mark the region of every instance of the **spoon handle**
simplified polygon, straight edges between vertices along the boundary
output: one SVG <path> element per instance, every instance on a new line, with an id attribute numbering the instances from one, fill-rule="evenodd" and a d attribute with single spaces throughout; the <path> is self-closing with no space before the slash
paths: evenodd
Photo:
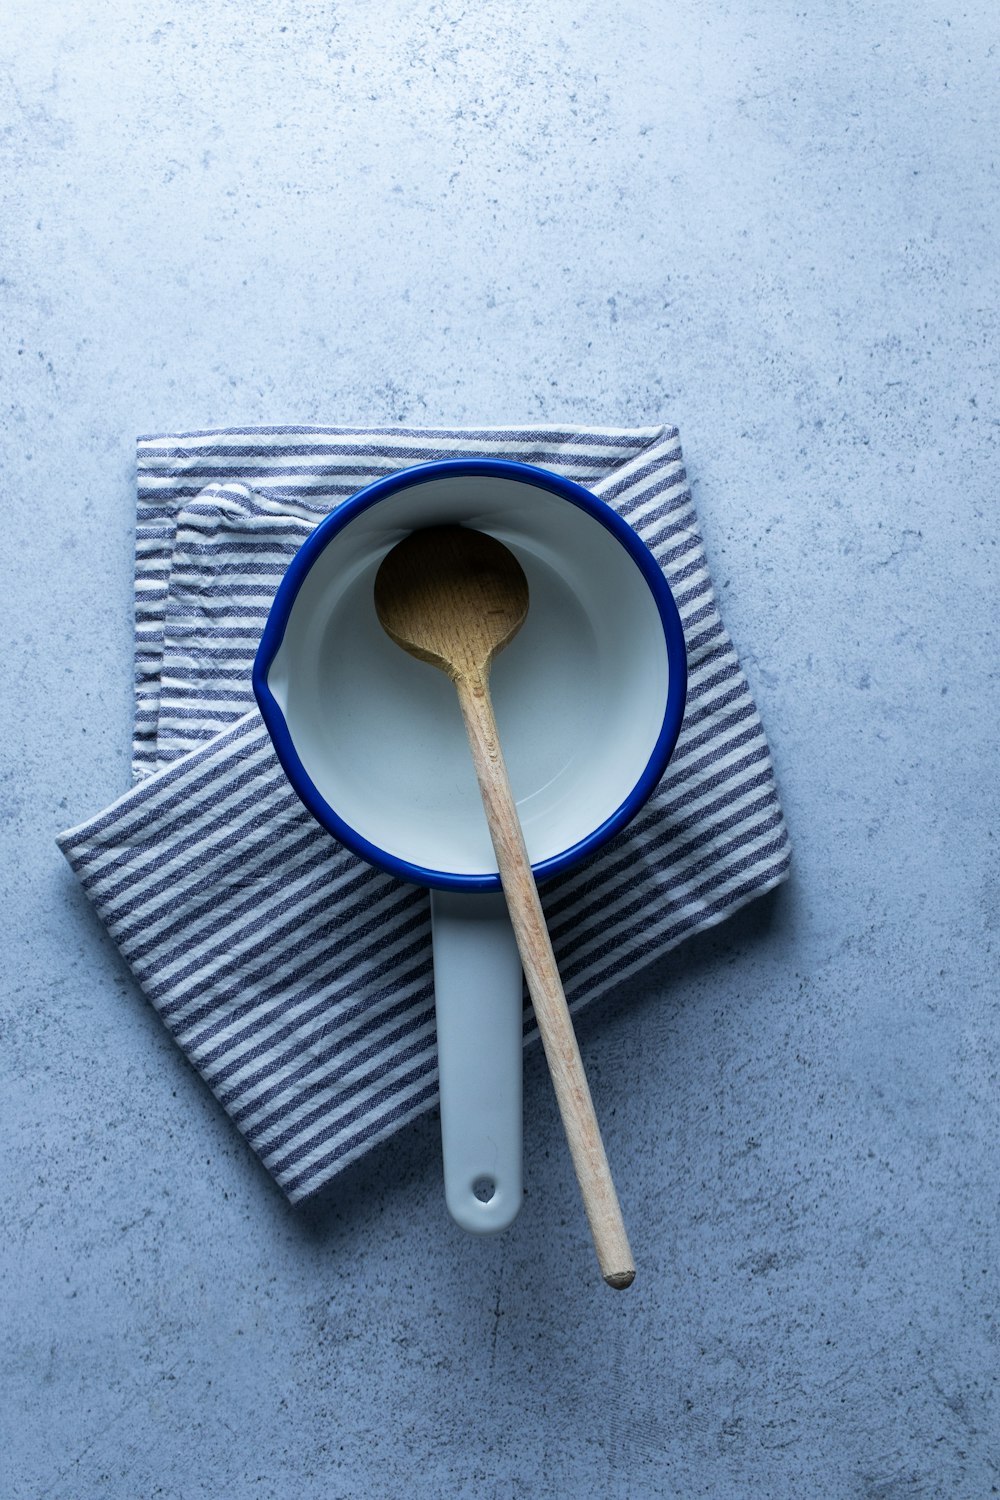
<path id="1" fill-rule="evenodd" d="M 616 1289 L 628 1287 L 634 1279 L 635 1267 L 572 1023 L 530 863 L 497 732 L 486 674 L 470 673 L 455 680 L 501 880 L 579 1185 L 604 1281 Z"/>

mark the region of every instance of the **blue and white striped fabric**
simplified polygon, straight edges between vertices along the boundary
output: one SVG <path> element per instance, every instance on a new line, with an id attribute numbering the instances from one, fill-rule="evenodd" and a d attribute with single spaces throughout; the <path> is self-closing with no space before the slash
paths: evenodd
<path id="1" fill-rule="evenodd" d="M 140 440 L 136 569 L 135 786 L 104 812 L 60 836 L 60 846 L 161 1019 L 292 1201 L 314 1194 L 353 1160 L 435 1103 L 437 1083 L 427 895 L 366 865 L 313 823 L 287 784 L 252 699 L 249 670 L 273 594 L 287 563 L 316 522 L 343 498 L 392 470 L 449 455 L 503 456 L 547 467 L 590 488 L 627 518 L 661 562 L 680 609 L 689 655 L 690 686 L 682 733 L 665 778 L 637 820 L 585 866 L 549 884 L 543 898 L 571 1009 L 606 993 L 690 934 L 712 925 L 786 878 L 790 851 L 760 717 L 718 611 L 675 429 L 539 428 L 474 430 L 279 428 L 159 436 Z"/>

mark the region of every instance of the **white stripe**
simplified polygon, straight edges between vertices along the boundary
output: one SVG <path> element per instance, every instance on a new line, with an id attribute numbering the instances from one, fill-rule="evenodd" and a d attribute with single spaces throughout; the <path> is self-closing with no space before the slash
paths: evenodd
<path id="1" fill-rule="evenodd" d="M 341 1130 L 330 1131 L 330 1122 L 319 1122 L 304 1139 L 304 1143 L 294 1148 L 283 1147 L 277 1152 L 262 1155 L 265 1162 L 273 1162 L 275 1170 L 282 1163 L 282 1176 L 303 1176 L 312 1164 L 316 1163 L 336 1148 L 338 1141 L 358 1130 L 358 1121 Z M 374 1115 L 375 1120 L 381 1115 L 395 1112 L 410 1097 L 424 1089 L 431 1080 L 430 1069 L 427 1074 L 418 1073 L 417 1078 L 393 1092 Z M 380 1092 L 401 1079 L 418 1064 L 414 1060 L 388 1069 L 371 1093 Z M 339 1113 L 345 1115 L 353 1111 L 354 1105 L 352 1100 L 350 1107 L 341 1109 Z"/>
<path id="2" fill-rule="evenodd" d="M 568 998 L 569 1008 L 575 1015 L 595 999 L 619 988 L 623 980 L 639 972 L 651 963 L 659 934 L 670 931 L 677 923 L 676 913 L 649 932 L 645 945 L 635 951 L 631 959 L 624 954 L 617 954 L 607 966 L 607 974 L 600 980 L 588 979 L 592 989 Z M 684 928 L 681 938 L 674 940 L 671 945 L 712 928 L 743 907 L 772 889 L 786 878 L 787 870 L 781 867 L 782 856 L 775 856 L 773 862 L 761 866 L 762 871 L 770 871 L 769 876 L 751 890 L 733 898 L 732 903 L 716 911 L 704 912 L 700 918 Z M 719 900 L 720 891 L 736 891 L 748 879 L 756 878 L 750 873 L 726 879 L 712 895 L 713 904 Z M 535 1041 L 538 1036 L 537 1029 L 532 1029 L 525 1041 Z"/>
<path id="3" fill-rule="evenodd" d="M 203 1006 L 206 991 L 212 990 L 214 979 L 221 973 L 236 972 L 240 955 L 267 940 L 269 935 L 285 924 L 295 928 L 295 939 L 285 963 L 269 966 L 261 981 L 270 989 L 316 957 L 316 963 L 308 982 L 315 987 L 321 985 L 332 971 L 343 966 L 351 956 L 365 951 L 378 941 L 369 933 L 339 938 L 332 953 L 329 933 L 330 906 L 324 899 L 308 922 L 297 918 L 295 911 L 284 912 L 271 923 L 262 923 L 257 931 L 231 950 L 217 944 L 206 950 L 201 965 L 183 980 L 170 986 L 171 1024 L 175 1030 L 184 1029 L 188 1044 L 201 1047 L 206 1023 L 189 1019 Z M 398 887 L 387 883 L 383 890 L 364 905 L 363 920 L 367 923 L 376 914 L 385 911 L 386 932 L 417 917 L 419 911 L 401 907 Z M 212 1049 L 247 1023 L 242 1014 L 210 1040 Z M 405 942 L 413 942 L 413 935 L 409 932 L 384 943 L 383 954 L 387 957 Z M 342 880 L 330 886 L 331 901 L 348 881 Z M 350 878 L 357 879 L 360 863 L 348 871 Z"/>
<path id="4" fill-rule="evenodd" d="M 432 461 L 452 453 L 459 457 L 465 450 L 460 446 L 435 445 L 381 460 L 365 453 L 272 456 L 248 455 L 244 458 L 223 457 L 176 473 L 145 473 L 142 486 L 153 502 L 167 493 L 183 490 L 181 498 L 189 500 L 214 481 L 222 467 L 233 474 L 246 473 L 246 481 L 273 489 L 285 487 L 312 495 L 325 487 L 347 492 L 360 491 L 373 481 L 421 462 Z M 604 472 L 615 457 L 605 453 L 589 458 L 569 450 L 543 450 L 528 453 L 529 458 L 559 473 L 578 472 L 591 476 Z M 510 445 L 519 456 L 524 450 L 524 444 Z M 514 456 L 508 450 L 495 456 Z"/>
<path id="5" fill-rule="evenodd" d="M 250 1036 L 233 1043 L 232 1038 L 248 1024 L 246 1015 L 226 1028 L 222 1036 L 206 1036 L 204 1026 L 195 1034 L 184 1033 L 184 1046 L 194 1061 L 203 1066 L 207 1079 L 215 1085 L 221 1073 L 227 1074 L 219 1087 L 240 1104 L 274 1082 L 250 1086 L 249 1080 L 262 1064 L 254 1049 L 263 1049 L 270 1039 L 271 1060 L 308 1055 L 308 1043 L 318 1034 L 324 1043 L 340 1035 L 346 1039 L 366 1029 L 368 1022 L 366 1013 L 338 1023 L 337 998 L 320 994 L 329 970 L 344 965 L 363 951 L 372 949 L 373 940 L 370 936 L 344 948 L 338 955 L 330 955 L 320 971 L 309 979 L 311 993 L 280 1014 L 276 1012 Z M 387 992 L 386 1001 L 374 1009 L 374 1015 L 400 1000 L 393 985 L 403 971 L 402 948 L 415 942 L 414 933 L 406 933 L 386 942 L 383 951 L 386 961 L 385 973 L 370 973 L 366 979 L 351 975 L 336 982 L 350 1003 Z M 325 1003 L 327 1010 L 327 1024 L 308 1012 L 321 1010 Z M 430 929 L 428 923 L 425 934 L 429 954 Z M 404 967 L 411 967 L 415 960 L 410 956 Z M 277 1034 L 291 1027 L 286 1037 Z"/>
<path id="6" fill-rule="evenodd" d="M 316 446 L 320 448 L 354 446 L 367 457 L 378 458 L 369 451 L 373 442 L 388 453 L 398 449 L 450 447 L 464 452 L 472 439 L 477 449 L 497 450 L 545 448 L 555 452 L 579 449 L 590 452 L 634 454 L 636 439 L 651 443 L 665 432 L 664 427 L 632 428 L 551 424 L 547 426 L 453 427 L 446 431 L 421 434 L 418 430 L 392 435 L 383 430 L 305 428 L 284 433 L 264 433 L 250 429 L 226 429 L 200 435 L 145 437 L 138 440 L 137 448 L 142 476 L 154 465 L 169 464 L 171 468 L 211 456 L 213 450 L 242 446 L 259 448 L 264 442 L 279 455 L 282 447 Z M 591 439 L 611 439 L 611 447 L 595 444 Z M 169 448 L 169 456 L 158 456 L 152 450 Z"/>
<path id="7" fill-rule="evenodd" d="M 628 507 L 628 522 L 635 529 L 635 518 L 653 507 L 670 507 L 672 494 L 686 494 L 688 483 L 682 460 L 673 460 L 658 470 L 649 473 L 646 459 L 636 465 L 637 473 L 624 488 L 620 488 L 624 475 L 620 469 L 595 484 L 593 492 L 615 509 Z M 608 497 L 605 492 L 612 490 L 613 494 Z"/>
<path id="8" fill-rule="evenodd" d="M 269 761 L 273 753 L 266 742 L 248 745 L 239 725 L 226 732 L 234 735 L 234 742 L 223 747 L 215 746 L 192 766 L 192 781 L 205 779 L 193 819 L 191 804 L 184 799 L 185 779 L 174 772 L 167 785 L 144 790 L 138 796 L 133 788 L 99 816 L 104 820 L 114 815 L 109 826 L 95 835 L 99 848 L 111 838 L 122 839 L 125 827 L 138 823 L 142 830 L 143 842 L 148 844 L 173 824 L 179 814 L 184 816 L 189 834 L 193 823 L 222 812 L 247 791 L 235 785 L 222 801 L 210 801 L 219 796 L 216 782 L 236 757 L 244 773 Z M 125 870 L 112 870 L 109 865 L 125 851 L 116 843 L 99 853 L 94 852 L 90 861 L 94 893 L 99 896 L 108 881 L 120 881 L 124 876 Z M 134 872 L 145 867 L 151 859 L 162 859 L 162 852 L 149 850 L 145 858 L 127 861 L 126 869 Z M 276 783 L 268 788 L 269 801 L 284 802 L 289 788 Z M 142 887 L 142 881 L 132 883 L 131 895 L 136 895 Z M 256 715 L 250 714 L 246 720 L 253 725 Z M 260 734 L 259 725 L 254 725 L 255 737 Z M 224 830 L 214 836 L 219 839 L 225 836 Z"/>
<path id="9" fill-rule="evenodd" d="M 235 786 L 221 802 L 205 802 L 217 794 L 210 776 L 208 784 L 202 789 L 194 816 L 190 805 L 177 802 L 183 779 L 175 778 L 165 787 L 133 789 L 115 802 L 100 817 L 116 814 L 111 826 L 97 836 L 101 845 L 116 834 L 121 837 L 121 824 L 133 821 L 141 814 L 148 840 L 149 831 L 162 834 L 163 829 L 157 826 L 158 819 L 165 818 L 168 824 L 181 813 L 189 826 L 201 814 L 222 813 L 242 796 L 246 797 L 246 787 Z M 231 762 L 233 750 L 239 746 L 239 764 L 246 771 L 249 754 L 256 761 L 269 759 L 273 753 L 265 743 L 249 751 L 243 734 L 237 734 L 236 744 L 214 749 L 192 766 L 196 779 L 213 770 L 217 779 Z M 98 899 L 107 880 L 122 879 L 122 871 L 116 872 L 106 868 L 123 853 L 117 844 L 104 850 L 103 854 L 94 853 L 89 864 L 88 884 Z M 150 850 L 147 858 L 127 868 L 142 869 L 152 860 L 162 861 L 162 850 Z M 268 789 L 271 796 L 284 795 L 287 787 L 273 786 Z M 255 733 L 260 732 L 256 713 L 246 716 L 249 723 L 256 721 Z M 131 893 L 136 895 L 145 882 L 138 882 Z M 187 759 L 193 759 L 199 753 L 195 749 Z"/>
<path id="10" fill-rule="evenodd" d="M 661 843 L 652 835 L 640 835 L 629 841 L 630 852 L 635 851 L 631 867 L 619 873 L 613 882 L 609 877 L 601 884 L 601 921 L 588 920 L 586 927 L 595 929 L 588 940 L 578 927 L 573 940 L 573 961 L 583 956 L 595 942 L 606 941 L 613 936 L 617 912 L 637 895 L 635 868 L 645 855 L 656 865 L 670 859 L 668 874 L 643 868 L 643 875 L 652 888 L 659 888 L 671 900 L 684 894 L 705 878 L 704 872 L 694 870 L 709 856 L 717 856 L 720 845 L 744 834 L 770 815 L 752 806 L 764 793 L 757 787 L 752 792 L 735 798 L 737 819 L 725 832 L 712 836 L 712 842 L 700 845 L 684 856 L 679 852 L 692 838 L 691 831 Z M 560 929 L 595 898 L 586 893 L 558 916 L 555 926 Z M 773 838 L 775 832 L 771 828 L 748 841 L 744 852 L 748 857 L 757 843 Z M 602 863 L 599 858 L 590 869 L 595 883 L 602 880 Z M 731 818 L 733 813 L 728 808 L 722 817 Z"/>
<path id="11" fill-rule="evenodd" d="M 406 1092 L 413 1103 L 397 1103 L 398 1096 L 387 1103 L 377 1116 L 371 1116 L 359 1126 L 355 1126 L 350 1133 L 345 1131 L 339 1144 L 351 1143 L 341 1154 L 332 1167 L 316 1167 L 312 1173 L 289 1172 L 276 1179 L 282 1186 L 294 1177 L 299 1185 L 294 1189 L 284 1188 L 290 1202 L 294 1205 L 304 1202 L 334 1177 L 377 1145 L 416 1121 L 435 1107 L 437 1100 L 436 1092 L 419 1101 L 414 1096 L 431 1081 L 436 1085 L 436 1065 L 432 1073 L 413 1089 Z M 366 1133 L 358 1134 L 359 1129 Z"/>
<path id="12" fill-rule="evenodd" d="M 264 786 L 257 777 L 260 795 L 254 799 L 250 783 L 238 784 L 238 762 L 232 763 L 230 776 L 216 779 L 199 794 L 208 799 L 198 803 L 198 815 L 191 816 L 187 806 L 173 807 L 171 816 L 155 830 L 158 841 L 166 837 L 173 843 L 196 832 L 199 821 L 207 824 L 202 838 L 188 844 L 183 853 L 175 854 L 171 875 L 190 870 L 201 880 L 231 861 L 240 838 L 263 824 L 265 814 L 271 819 L 306 819 L 297 798 L 287 785 Z M 153 888 L 164 875 L 162 856 L 154 847 L 143 857 L 134 859 L 125 869 L 112 870 L 104 864 L 94 883 L 106 909 L 109 928 L 129 953 L 133 941 L 140 936 L 142 914 L 150 901 L 155 905 L 164 901 L 163 891 Z M 249 805 L 237 820 L 225 816 L 228 810 L 249 799 Z M 209 833 L 207 823 L 218 818 L 222 821 Z M 231 789 L 226 797 L 220 797 L 219 788 L 224 785 Z"/>
<path id="13" fill-rule="evenodd" d="M 283 1117 L 262 1130 L 255 1119 L 240 1120 L 240 1129 L 255 1131 L 260 1153 L 273 1155 L 282 1160 L 294 1159 L 319 1129 L 327 1128 L 328 1118 L 349 1099 L 351 1111 L 368 1105 L 392 1081 L 393 1073 L 380 1074 L 365 1083 L 360 1080 L 375 1065 L 370 1058 L 358 1063 L 355 1074 L 345 1073 L 339 1088 L 319 1089 L 311 1096 L 301 1097 Z M 436 1042 L 435 1025 L 433 1019 L 414 1026 L 405 1046 L 413 1055 L 400 1062 L 395 1072 L 397 1079 L 415 1068 L 420 1069 L 419 1088 L 427 1085 L 427 1066 L 436 1062 Z M 305 1093 L 313 1079 L 305 1078 L 296 1083 L 295 1090 Z M 265 1121 L 269 1116 L 263 1111 L 260 1118 Z M 316 1079 L 322 1078 L 322 1070 L 317 1070 Z M 286 1137 L 278 1146 L 278 1137 Z M 351 1127 L 357 1129 L 360 1119 Z"/>
<path id="14" fill-rule="evenodd" d="M 170 927 L 183 918 L 185 955 L 173 964 L 158 963 L 157 977 L 166 982 L 183 962 L 190 961 L 192 951 L 209 925 L 218 919 L 227 902 L 217 897 L 200 920 L 187 916 L 186 905 L 208 900 L 211 884 L 199 850 L 186 856 L 193 878 L 185 893 L 185 906 L 180 911 L 174 905 L 164 911 L 162 901 L 156 897 L 149 906 L 141 907 L 128 919 L 133 926 L 140 927 L 143 946 L 160 939 L 170 945 L 179 939 L 163 936 Z M 317 846 L 311 839 L 307 846 L 291 864 L 283 864 L 280 880 L 283 897 L 308 884 L 315 886 L 317 879 Z M 246 857 L 250 860 L 255 853 L 275 844 L 273 831 L 262 829 L 260 838 L 245 843 Z M 254 900 L 245 887 L 234 893 L 234 900 Z M 213 941 L 226 941 L 232 928 L 221 929 Z M 252 919 L 260 931 L 260 909 L 257 900 Z M 300 869 L 302 874 L 293 880 L 288 877 Z"/>
<path id="15" fill-rule="evenodd" d="M 676 538 L 682 536 L 686 530 L 701 539 L 697 529 L 697 519 L 693 506 L 687 504 L 682 508 L 670 508 L 669 496 L 661 492 L 651 496 L 625 517 L 629 525 L 641 535 L 648 519 L 651 528 L 653 519 L 661 509 L 665 511 L 662 521 L 674 528 Z"/>
<path id="16" fill-rule="evenodd" d="M 435 1105 L 437 1074 L 434 1066 L 427 1076 L 419 1076 L 412 1085 L 395 1093 L 367 1118 L 343 1128 L 325 1145 L 312 1154 L 311 1170 L 300 1168 L 300 1160 L 293 1160 L 280 1172 L 273 1174 L 293 1204 L 302 1202 L 335 1176 L 349 1163 L 364 1154 L 380 1141 L 387 1139 Z M 329 1164 L 329 1156 L 335 1149 L 340 1153 L 333 1164 Z M 293 1189 L 290 1185 L 293 1180 L 299 1185 Z M 419 1098 L 429 1090 L 426 1098 Z"/>
<path id="17" fill-rule="evenodd" d="M 705 870 L 694 871 L 693 866 L 704 859 L 706 851 L 701 849 L 675 861 L 668 876 L 662 876 L 656 881 L 661 901 L 651 899 L 649 903 L 650 925 L 643 930 L 644 945 L 648 945 L 658 930 L 677 921 L 684 913 L 696 913 L 705 903 L 705 897 L 693 895 L 696 887 L 709 877 Z M 586 940 L 578 933 L 572 942 L 572 959 L 575 964 L 597 945 L 606 943 L 613 938 L 614 911 L 636 894 L 634 878 L 631 885 L 617 886 L 617 895 L 611 891 L 605 911 L 605 922 L 598 924 Z M 762 831 L 747 845 L 727 856 L 728 860 L 739 860 L 741 870 L 713 889 L 712 900 L 717 900 L 729 885 L 738 885 L 741 881 L 752 878 L 753 854 L 761 851 L 778 836 L 781 829 L 774 827 Z M 670 903 L 670 909 L 657 923 L 656 912 L 664 910 L 662 900 Z M 575 982 L 585 982 L 585 973 Z M 726 835 L 733 838 L 734 831 Z"/>
<path id="18" fill-rule="evenodd" d="M 408 998 L 412 1003 L 404 1016 L 390 1017 L 371 1031 L 347 1030 L 338 1044 L 336 1059 L 337 1081 L 307 1100 L 296 1097 L 306 1086 L 306 1079 L 323 1079 L 329 1075 L 331 1063 L 318 1062 L 314 1071 L 293 1082 L 287 1081 L 274 1093 L 254 1106 L 252 1100 L 266 1090 L 273 1090 L 281 1075 L 272 1074 L 232 1100 L 231 1107 L 239 1113 L 241 1129 L 252 1130 L 271 1114 L 278 1114 L 278 1119 L 268 1127 L 265 1139 L 271 1138 L 299 1120 L 323 1098 L 332 1109 L 359 1072 L 379 1065 L 373 1057 L 361 1060 L 360 1054 L 393 1029 L 406 1024 L 407 1016 L 416 1017 L 427 1004 L 420 1004 L 419 997 L 427 981 L 415 979 L 390 994 L 390 1004 L 395 1005 Z M 408 1048 L 424 1035 L 436 1045 L 433 1021 L 409 1032 L 405 1044 Z M 233 1085 L 228 1077 L 222 1090 L 228 1095 Z M 311 1039 L 315 1027 L 302 1033 L 304 1041 Z M 269 1063 L 270 1058 L 254 1059 L 262 1068 Z M 330 1046 L 330 1039 L 324 1034 L 318 1041 Z M 303 1057 L 309 1057 L 309 1049 L 303 1049 Z M 360 1102 L 360 1096 L 355 1096 L 354 1102 Z"/>

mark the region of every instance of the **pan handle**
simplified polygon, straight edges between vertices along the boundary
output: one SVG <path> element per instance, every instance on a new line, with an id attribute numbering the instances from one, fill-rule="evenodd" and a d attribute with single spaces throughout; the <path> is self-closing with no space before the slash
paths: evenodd
<path id="1" fill-rule="evenodd" d="M 522 965 L 502 892 L 484 894 L 433 890 L 431 896 L 442 1140 L 446 1202 L 451 1215 L 462 1228 L 475 1233 L 492 1233 L 508 1227 L 520 1209 L 522 1194 Z"/>

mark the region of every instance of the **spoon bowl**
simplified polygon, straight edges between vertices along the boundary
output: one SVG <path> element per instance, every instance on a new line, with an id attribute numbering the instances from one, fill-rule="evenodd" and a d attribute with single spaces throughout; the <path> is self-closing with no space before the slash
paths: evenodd
<path id="1" fill-rule="evenodd" d="M 494 537 L 462 526 L 441 526 L 417 530 L 392 549 L 378 569 L 373 596 L 379 620 L 387 634 L 408 653 L 441 669 L 452 679 L 488 670 L 494 658 L 520 629 L 528 613 L 529 593 L 526 575 L 512 552 Z"/>

